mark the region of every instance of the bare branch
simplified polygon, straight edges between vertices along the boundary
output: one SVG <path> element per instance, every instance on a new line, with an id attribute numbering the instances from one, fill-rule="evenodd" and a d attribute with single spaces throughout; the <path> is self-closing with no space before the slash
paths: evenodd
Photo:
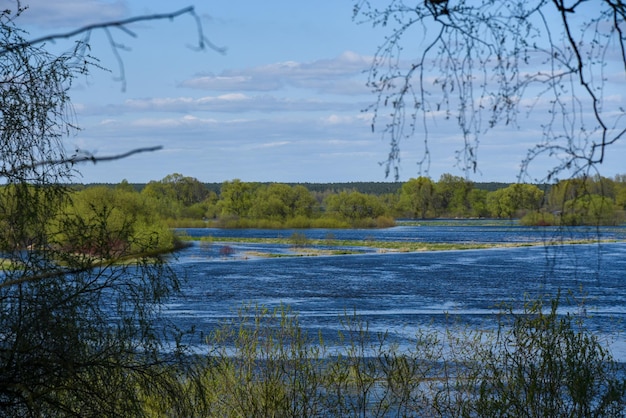
<path id="1" fill-rule="evenodd" d="M 136 154 L 161 150 L 163 146 L 153 146 L 134 149 L 120 154 L 106 156 L 84 155 L 75 155 L 70 157 L 53 160 L 39 161 L 29 164 L 24 164 L 13 168 L 12 170 L 0 172 L 0 177 L 7 177 L 20 172 L 34 169 L 45 166 L 73 165 L 82 163 L 91 162 L 95 164 L 99 162 L 118 160 L 123 159 Z"/>
<path id="2" fill-rule="evenodd" d="M 125 19 L 105 22 L 87 25 L 78 29 L 68 32 L 48 35 L 31 40 L 9 44 L 4 49 L 0 49 L 0 57 L 10 52 L 44 43 L 50 41 L 54 41 L 58 39 L 69 39 L 84 34 L 84 39 L 81 40 L 74 51 L 75 57 L 84 57 L 87 48 L 90 35 L 94 30 L 103 30 L 105 33 L 118 66 L 119 76 L 118 74 L 117 81 L 121 82 L 121 90 L 126 92 L 126 83 L 124 62 L 119 52 L 121 50 L 127 49 L 124 45 L 116 41 L 111 33 L 110 28 L 117 28 L 135 39 L 138 35 L 127 27 L 127 26 L 133 23 L 166 19 L 173 20 L 180 16 L 187 14 L 193 17 L 196 25 L 198 38 L 196 47 L 189 47 L 197 51 L 206 49 L 207 46 L 217 52 L 224 55 L 226 48 L 217 46 L 208 40 L 204 34 L 200 17 L 197 15 L 193 6 L 190 6 L 174 12 L 137 16 Z"/>
<path id="3" fill-rule="evenodd" d="M 625 9 L 622 1 L 603 0 L 596 5 L 584 0 L 483 1 L 473 2 L 394 0 L 381 7 L 370 0 L 357 0 L 354 9 L 354 19 L 378 27 L 388 27 L 390 32 L 378 48 L 371 66 L 368 84 L 376 95 L 375 104 L 367 109 L 374 112 L 372 126 L 377 125 L 391 145 L 385 172 L 393 168 L 397 176 L 400 159 L 400 142 L 416 135 L 423 136 L 424 150 L 417 158 L 420 174 L 430 158 L 429 141 L 435 119 L 455 121 L 462 139 L 457 155 L 457 165 L 466 172 L 477 171 L 477 148 L 485 133 L 499 125 L 520 129 L 517 116 L 543 113 L 545 123 L 539 122 L 542 136 L 522 161 L 519 179 L 527 177 L 529 165 L 543 155 L 556 161 L 545 178 L 552 178 L 561 171 L 573 173 L 603 162 L 609 146 L 626 135 L 622 110 L 612 102 L 604 100 L 606 78 L 604 74 L 608 49 L 618 52 L 626 69 L 626 39 L 624 35 Z M 411 47 L 416 60 L 405 58 L 407 46 Z"/>
<path id="4" fill-rule="evenodd" d="M 119 28 L 131 36 L 136 37 L 134 33 L 128 30 L 125 26 L 133 23 L 167 19 L 172 20 L 184 14 L 188 14 L 197 18 L 193 5 L 174 12 L 168 13 L 154 14 L 138 16 L 125 19 L 99 23 L 87 25 L 69 32 L 47 35 L 27 41 L 6 46 L 4 49 L 0 50 L 0 55 L 3 55 L 14 50 L 36 45 L 49 41 L 53 41 L 59 39 L 68 39 L 84 33 L 90 32 L 96 29 L 104 29 L 114 27 Z M 203 50 L 203 44 L 202 37 L 200 37 L 199 44 L 199 48 Z"/>
<path id="5" fill-rule="evenodd" d="M 77 157 L 71 157 L 66 161 L 62 161 L 52 162 L 52 164 L 59 164 L 66 163 L 76 164 L 86 162 L 93 162 L 94 164 L 98 162 L 109 161 L 117 160 L 126 158 L 132 155 L 148 152 L 152 152 L 160 150 L 164 147 L 160 146 L 153 146 L 151 147 L 146 147 L 134 149 L 121 154 L 117 154 L 108 156 L 101 156 L 99 157 L 92 155 Z"/>

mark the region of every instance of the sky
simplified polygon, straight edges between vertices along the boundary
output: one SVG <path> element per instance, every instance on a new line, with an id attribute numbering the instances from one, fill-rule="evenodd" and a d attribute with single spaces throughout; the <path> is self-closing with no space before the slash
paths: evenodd
<path id="1" fill-rule="evenodd" d="M 89 75 L 77 77 L 70 92 L 76 120 L 81 129 L 66 139 L 66 148 L 83 150 L 96 156 L 116 155 L 141 147 L 162 146 L 159 151 L 134 155 L 122 160 L 81 165 L 79 183 L 149 182 L 176 172 L 208 183 L 232 180 L 293 183 L 306 182 L 394 181 L 393 176 L 386 177 L 383 164 L 390 150 L 380 131 L 371 132 L 372 113 L 364 111 L 376 98 L 365 83 L 374 52 L 388 32 L 352 20 L 353 0 L 294 1 L 290 0 L 243 0 L 188 2 L 157 0 L 22 0 L 29 8 L 17 21 L 34 38 L 46 34 L 59 33 L 89 24 L 146 14 L 172 12 L 194 4 L 206 37 L 225 54 L 213 49 L 195 50 L 198 40 L 195 22 L 189 15 L 172 20 L 144 22 L 130 26 L 136 37 L 114 28 L 110 31 L 116 42 L 125 46 L 120 52 L 124 71 L 124 82 L 119 82 L 120 68 L 104 31 L 92 33 L 90 40 L 91 52 L 105 69 L 93 68 Z M 467 177 L 475 182 L 516 181 L 525 151 L 536 142 L 541 120 L 522 120 L 522 128 L 497 129 L 481 138 L 477 173 L 465 173 L 456 164 L 454 151 L 463 148 L 463 140 L 455 123 L 441 119 L 430 133 L 431 164 L 427 172 L 420 171 L 417 164 L 424 146 L 419 135 L 402 143 L 399 181 L 427 174 L 435 180 L 444 173 Z M 626 146 L 620 142 L 614 146 L 601 171 L 604 176 L 626 173 Z M 60 39 L 48 47 L 67 50 L 73 42 Z M 623 103 L 623 77 L 612 91 Z M 14 5 L 16 0 L 0 0 Z"/>

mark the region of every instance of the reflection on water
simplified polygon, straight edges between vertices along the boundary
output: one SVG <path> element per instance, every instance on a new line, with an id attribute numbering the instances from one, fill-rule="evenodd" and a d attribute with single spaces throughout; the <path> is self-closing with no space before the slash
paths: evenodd
<path id="1" fill-rule="evenodd" d="M 248 252 L 289 252 L 289 247 L 258 244 L 229 244 L 234 252 L 225 257 L 220 254 L 221 244 L 196 243 L 179 254 L 173 265 L 186 279 L 183 296 L 172 299 L 167 308 L 167 314 L 182 325 L 192 325 L 206 333 L 245 304 L 273 307 L 286 304 L 299 314 L 303 328 L 316 333 L 320 331 L 329 342 L 334 338 L 342 315 L 356 313 L 368 322 L 371 331 L 389 331 L 393 338 L 410 343 L 417 327 L 442 327 L 452 321 L 483 327 L 494 325 L 495 316 L 503 302 L 519 308 L 525 297 L 549 297 L 561 293 L 561 314 L 584 315 L 587 325 L 599 334 L 611 337 L 614 356 L 626 362 L 626 344 L 621 343 L 626 316 L 626 243 L 614 243 L 562 246 L 556 245 L 482 250 L 406 253 L 366 253 L 357 255 L 273 258 L 243 257 Z M 401 227 L 380 230 L 299 230 L 310 238 L 323 238 L 332 233 L 335 239 L 443 242 L 551 242 L 557 237 L 578 238 L 626 239 L 626 230 L 622 228 L 595 229 L 575 228 L 566 230 L 516 227 Z M 193 229 L 186 232 L 194 236 L 289 237 L 294 231 Z"/>

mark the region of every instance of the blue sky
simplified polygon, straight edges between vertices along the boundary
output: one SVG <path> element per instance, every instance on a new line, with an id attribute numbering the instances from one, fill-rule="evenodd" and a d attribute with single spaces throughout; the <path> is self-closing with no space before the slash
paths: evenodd
<path id="1" fill-rule="evenodd" d="M 115 39 L 130 50 L 122 52 L 127 90 L 115 79 L 120 73 L 104 32 L 93 33 L 91 40 L 92 52 L 110 72 L 94 69 L 89 76 L 76 79 L 71 95 L 80 131 L 66 140 L 67 146 L 105 156 L 147 146 L 163 145 L 162 151 L 132 156 L 124 160 L 81 166 L 81 182 L 148 182 L 176 172 L 208 182 L 220 182 L 237 178 L 246 181 L 313 182 L 390 181 L 380 163 L 385 160 L 390 148 L 379 132 L 370 131 L 371 115 L 362 111 L 376 99 L 365 85 L 372 56 L 386 32 L 352 22 L 352 0 L 323 0 L 312 2 L 285 0 L 198 1 L 194 6 L 203 23 L 205 34 L 214 44 L 228 48 L 224 56 L 210 49 L 198 52 L 189 47 L 197 42 L 195 23 L 188 15 L 171 21 L 148 22 L 132 26 L 137 39 L 112 29 Z M 157 0 L 24 0 L 30 9 L 18 20 L 33 36 L 59 32 L 92 23 L 151 13 L 170 12 L 194 3 Z M 481 138 L 479 153 L 479 173 L 469 175 L 472 181 L 515 181 L 526 150 L 536 142 L 540 120 L 523 121 L 525 129 L 499 128 Z M 431 164 L 428 174 L 436 180 L 442 174 L 466 175 L 455 165 L 454 150 L 461 149 L 463 141 L 454 122 L 439 121 L 430 139 Z M 401 181 L 420 175 L 416 163 L 423 148 L 420 137 L 402 144 Z M 601 172 L 609 176 L 626 172 L 624 143 L 616 144 Z M 72 44 L 61 40 L 50 48 L 66 49 Z M 617 100 L 625 101 L 621 91 Z"/>

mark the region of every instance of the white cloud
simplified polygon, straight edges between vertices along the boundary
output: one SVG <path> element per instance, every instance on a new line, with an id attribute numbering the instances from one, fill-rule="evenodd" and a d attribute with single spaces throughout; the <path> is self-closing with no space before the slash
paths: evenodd
<path id="1" fill-rule="evenodd" d="M 272 148 L 281 147 L 287 145 L 288 145 L 292 142 L 289 141 L 276 141 L 272 142 L 264 143 L 258 145 L 252 146 L 250 149 Z"/>
<path id="2" fill-rule="evenodd" d="M 119 19 L 128 16 L 128 9 L 125 1 L 83 0 L 27 0 L 22 3 L 29 8 L 20 16 L 19 22 L 23 24 L 34 25 L 43 28 L 75 28 L 96 22 L 101 22 Z"/>
<path id="3" fill-rule="evenodd" d="M 145 118 L 137 119 L 131 122 L 130 125 L 135 127 L 150 128 L 169 128 L 192 127 L 205 127 L 209 125 L 213 125 L 217 123 L 216 119 L 204 118 L 200 118 L 190 115 L 186 115 L 180 118 Z"/>
<path id="4" fill-rule="evenodd" d="M 297 112 L 301 111 L 324 112 L 345 112 L 358 113 L 370 103 L 340 100 L 334 100 L 328 97 L 323 99 L 290 97 L 277 97 L 269 94 L 252 96 L 240 93 L 229 93 L 215 96 L 205 96 L 197 98 L 189 97 L 138 98 L 125 100 L 122 104 L 114 105 L 109 105 L 105 107 L 80 104 L 82 115 L 113 114 L 122 114 L 130 112 L 167 112 L 182 113 L 205 112 L 205 111 L 231 113 L 260 112 Z"/>
<path id="5" fill-rule="evenodd" d="M 353 122 L 355 118 L 352 116 L 344 116 L 333 114 L 329 116 L 324 118 L 323 118 L 322 122 L 325 124 L 330 125 L 335 125 L 348 124 Z"/>
<path id="6" fill-rule="evenodd" d="M 270 91 L 293 87 L 314 90 L 327 93 L 358 94 L 366 94 L 370 92 L 364 85 L 364 72 L 369 68 L 372 58 L 347 51 L 337 57 L 330 59 L 322 59 L 305 63 L 290 61 L 278 62 L 251 68 L 230 70 L 225 71 L 217 75 L 213 74 L 201 74 L 193 78 L 183 81 L 180 85 L 188 88 L 219 91 Z"/>

